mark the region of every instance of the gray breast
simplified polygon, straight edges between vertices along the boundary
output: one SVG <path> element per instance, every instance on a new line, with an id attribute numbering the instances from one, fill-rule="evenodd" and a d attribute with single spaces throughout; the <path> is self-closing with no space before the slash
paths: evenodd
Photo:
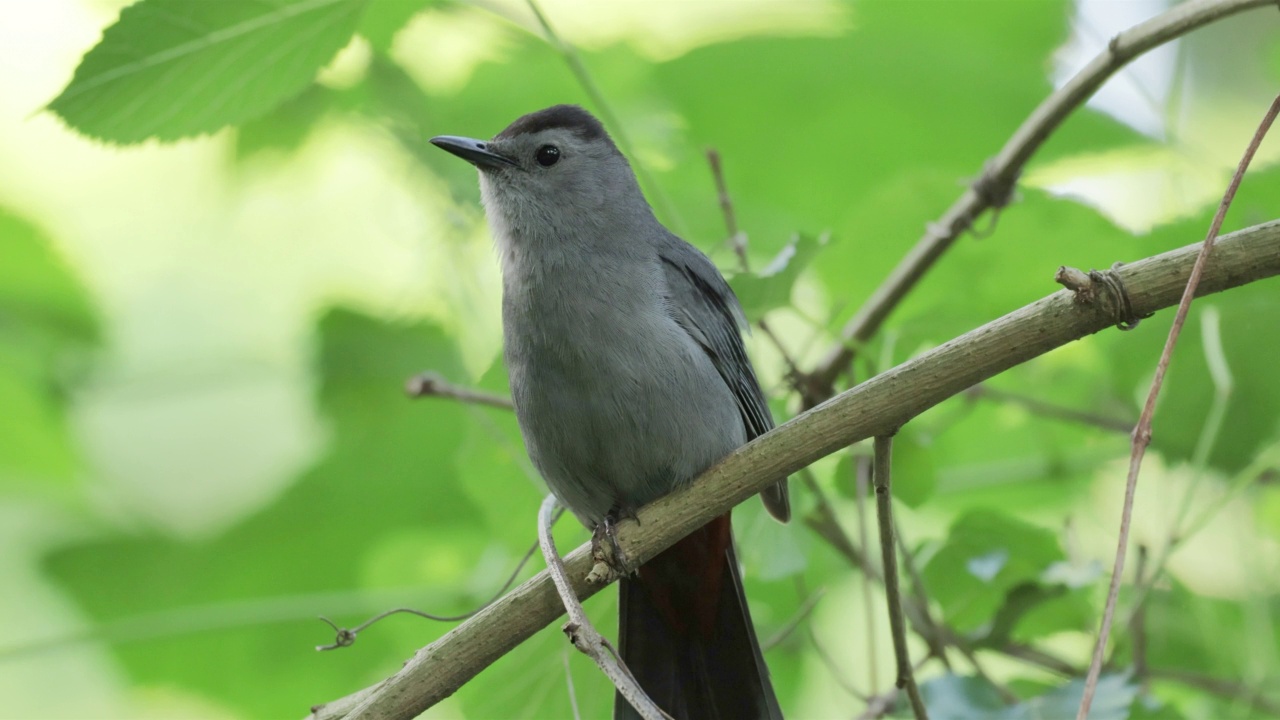
<path id="1" fill-rule="evenodd" d="M 631 511 L 685 483 L 747 439 L 734 398 L 703 351 L 666 310 L 660 269 L 655 262 L 651 274 L 624 286 L 543 276 L 534 284 L 507 283 L 504 294 L 505 355 L 520 427 L 533 462 L 556 495 L 589 527 L 599 522 L 606 513 Z"/>

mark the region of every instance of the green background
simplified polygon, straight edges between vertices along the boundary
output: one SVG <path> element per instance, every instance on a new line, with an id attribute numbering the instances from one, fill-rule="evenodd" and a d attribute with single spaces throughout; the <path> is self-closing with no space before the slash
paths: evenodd
<path id="1" fill-rule="evenodd" d="M 1118 31 L 1147 17 L 1136 3 L 994 2 L 548 2 L 541 8 L 600 90 L 594 98 L 522 3 L 450 3 L 427 0 L 142 0 L 15 0 L 0 4 L 0 603 L 0 717 L 287 718 L 378 681 L 454 624 L 397 616 L 361 633 L 353 648 L 317 654 L 333 637 L 317 614 L 349 627 L 391 606 L 461 614 L 494 595 L 531 543 L 542 490 L 509 412 L 403 395 L 405 380 L 423 369 L 501 394 L 499 279 L 471 168 L 426 143 L 436 133 L 491 137 L 520 114 L 563 101 L 583 104 L 608 118 L 664 222 L 704 250 L 730 275 L 753 319 L 763 315 L 802 368 L 814 366 L 861 303 L 1038 104 Z M 934 718 L 1073 718 L 1114 551 L 1128 449 L 1126 432 L 1045 416 L 1019 401 L 1026 397 L 1130 424 L 1135 420 L 1173 315 L 1164 311 L 1128 333 L 1106 330 L 991 380 L 1006 395 L 956 397 L 907 425 L 896 442 L 895 480 L 903 531 L 932 611 L 974 653 L 926 663 L 919 673 Z M 1280 707 L 1280 375 L 1280 285 L 1270 279 L 1197 302 L 1172 363 L 1139 489 L 1133 537 L 1163 569 L 1145 599 L 1140 642 L 1127 623 L 1140 596 L 1127 584 L 1094 718 L 1258 718 Z M 1230 172 L 1280 81 L 1280 19 L 1272 9 L 1247 13 L 1193 33 L 1111 80 L 1097 106 L 1075 112 L 1031 161 L 1012 206 L 955 244 L 858 357 L 863 379 L 1051 292 L 1058 265 L 1105 268 L 1201 240 Z M 893 682 L 883 595 L 803 522 L 818 500 L 794 483 L 798 523 L 773 525 L 753 500 L 734 513 L 751 604 L 779 695 L 790 718 L 855 717 Z M 552 626 L 518 648 L 426 715 L 441 718 L 547 718 L 607 716 L 613 690 Z M 1227 231 L 1278 217 L 1280 142 L 1265 142 L 1225 224 Z M 853 469 L 860 447 L 817 463 L 814 475 L 853 538 L 860 524 Z M 704 151 L 716 148 L 757 275 L 737 272 Z M 776 348 L 758 331 L 747 343 L 781 422 L 799 410 Z M 1044 652 L 1071 666 L 1064 675 L 1016 659 L 1021 647 Z M 610 589 L 586 604 L 610 633 L 617 600 Z M 562 548 L 585 541 L 586 530 L 561 522 Z"/>

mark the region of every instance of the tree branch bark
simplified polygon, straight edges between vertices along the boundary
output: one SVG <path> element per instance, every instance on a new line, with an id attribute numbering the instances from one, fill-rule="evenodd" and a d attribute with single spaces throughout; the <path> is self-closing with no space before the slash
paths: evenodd
<path id="1" fill-rule="evenodd" d="M 1276 4 L 1276 0 L 1195 0 L 1177 5 L 1162 14 L 1114 36 L 1105 51 L 1041 103 L 1021 125 L 981 175 L 938 220 L 928 225 L 925 233 L 841 331 L 841 340 L 805 379 L 806 405 L 833 395 L 835 382 L 853 358 L 854 348 L 868 341 L 898 304 L 956 239 L 985 211 L 1005 206 L 1026 163 L 1065 119 L 1092 96 L 1113 75 L 1138 56 L 1151 49 L 1205 25 L 1246 10 Z"/>
<path id="2" fill-rule="evenodd" d="M 1061 290 L 934 349 L 837 396 L 739 449 L 686 487 L 643 508 L 638 513 L 640 524 L 623 522 L 618 539 L 628 557 L 641 564 L 697 527 L 762 490 L 769 483 L 855 442 L 892 431 L 929 408 L 1001 372 L 1068 343 L 1114 325 L 1113 314 L 1098 304 L 1079 304 L 1072 292 Z M 417 652 L 400 671 L 371 690 L 346 718 L 411 718 L 445 698 L 501 656 L 564 613 L 548 573 L 542 572 L 435 642 Z M 1201 279 L 1198 295 L 1210 294 L 1280 274 L 1280 222 L 1276 220 L 1221 237 Z M 1201 245 L 1197 243 L 1118 268 L 1135 313 L 1142 315 L 1177 304 Z M 579 597 L 586 598 L 600 589 L 584 582 L 593 562 L 588 544 L 565 557 L 568 574 Z"/>

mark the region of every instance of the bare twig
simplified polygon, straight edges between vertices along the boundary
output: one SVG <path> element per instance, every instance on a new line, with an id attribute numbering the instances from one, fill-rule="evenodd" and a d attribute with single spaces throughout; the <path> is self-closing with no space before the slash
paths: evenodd
<path id="1" fill-rule="evenodd" d="M 887 604 L 897 667 L 896 687 L 906 691 L 916 720 L 927 720 L 928 714 L 916 684 L 908 650 L 898 575 L 895 528 L 892 512 L 891 471 L 892 435 L 877 435 L 874 440 L 874 483 Z"/>
<path id="2" fill-rule="evenodd" d="M 1078 677 L 1083 669 L 1072 664 L 1061 658 L 1031 646 L 1019 643 L 1009 642 L 995 649 L 1007 656 L 1066 677 Z"/>
<path id="3" fill-rule="evenodd" d="M 897 688 L 893 688 L 886 692 L 873 696 L 867 701 L 867 706 L 863 712 L 857 716 L 857 720 L 877 720 L 886 716 L 892 711 L 900 692 Z"/>
<path id="4" fill-rule="evenodd" d="M 721 161 L 721 157 L 715 148 L 707 148 L 706 154 L 712 173 L 717 192 L 718 201 L 724 218 L 731 248 L 738 257 L 741 268 L 745 271 L 749 271 L 749 261 L 746 250 L 747 242 L 745 234 L 740 233 L 737 223 L 732 199 L 728 192 Z"/>
<path id="5" fill-rule="evenodd" d="M 929 608 L 929 602 L 924 583 L 915 561 L 915 555 L 907 545 L 903 537 L 900 526 L 895 522 L 895 536 L 904 567 L 911 582 L 910 594 L 918 608 L 919 618 L 924 630 L 920 634 L 929 646 L 931 657 L 935 657 L 950 671 L 951 665 L 946 653 L 946 637 L 940 624 L 934 620 Z"/>
<path id="6" fill-rule="evenodd" d="M 565 674 L 566 684 L 572 715 L 575 720 L 580 720 L 581 717 L 577 701 L 575 688 L 573 680 L 569 658 L 569 654 L 566 650 L 562 655 L 563 666 Z"/>
<path id="7" fill-rule="evenodd" d="M 631 704 L 644 720 L 671 720 L 643 691 L 610 642 L 593 627 L 568 578 L 564 564 L 558 553 L 551 530 L 557 505 L 554 495 L 548 495 L 542 504 L 539 514 L 539 542 L 551 576 L 569 617 L 562 629 L 574 647 L 592 659 L 618 690 L 619 694 Z"/>
<path id="8" fill-rule="evenodd" d="M 800 607 L 782 627 L 761 644 L 761 652 L 767 652 L 782 643 L 804 623 L 815 608 L 826 592 L 824 588 L 819 587 L 804 600 Z"/>
<path id="9" fill-rule="evenodd" d="M 432 397 L 448 398 L 467 404 L 474 404 L 508 410 L 514 409 L 509 397 L 454 385 L 450 383 L 437 373 L 429 371 L 411 377 L 406 383 L 405 391 L 411 398 Z"/>
<path id="10" fill-rule="evenodd" d="M 663 217 L 679 231 L 683 229 L 683 222 L 669 198 L 649 174 L 646 168 L 635 155 L 624 128 L 586 67 L 574 46 L 562 38 L 555 30 L 534 0 L 526 0 L 526 4 L 535 17 L 545 36 L 545 40 L 561 54 L 570 70 L 602 117 L 616 143 L 631 160 L 632 166 L 639 180 L 660 207 Z"/>
<path id="11" fill-rule="evenodd" d="M 1098 414 L 1081 411 L 1061 406 L 1034 398 L 994 388 L 987 384 L 980 384 L 967 391 L 966 395 L 973 398 L 983 398 L 1019 406 L 1034 415 L 1083 424 L 1106 430 L 1129 433 L 1132 429 L 1132 423 L 1120 419 Z"/>
<path id="12" fill-rule="evenodd" d="M 823 389 L 827 398 L 834 393 L 835 381 L 849 364 L 855 349 L 870 339 L 897 305 L 950 246 L 986 210 L 1004 207 L 1025 164 L 1066 118 L 1085 103 L 1103 83 L 1133 59 L 1151 49 L 1212 22 L 1252 8 L 1274 5 L 1275 0 L 1221 0 L 1180 3 L 1162 14 L 1114 36 L 1107 49 L 1037 107 L 983 171 L 981 176 L 938 220 L 927 225 L 927 231 L 842 330 L 841 340 L 811 373 L 812 386 Z"/>
<path id="13" fill-rule="evenodd" d="M 750 272 L 750 264 L 747 252 L 747 234 L 739 230 L 731 196 L 728 191 L 719 153 L 713 148 L 709 148 L 706 153 L 716 187 L 718 199 L 729 235 L 729 242 L 739 262 L 740 269 L 744 272 Z M 795 386 L 802 373 L 791 354 L 763 317 L 755 323 L 775 347 L 787 368 L 787 376 Z"/>
<path id="14" fill-rule="evenodd" d="M 879 580 L 880 576 L 879 569 L 872 564 L 862 549 L 855 545 L 838 520 L 830 501 L 817 483 L 810 468 L 803 468 L 797 473 L 806 489 L 817 499 L 817 503 L 812 511 L 804 517 L 804 523 L 843 556 L 853 566 L 860 569 L 870 578 Z"/>
<path id="15" fill-rule="evenodd" d="M 865 571 L 861 580 L 865 613 L 867 654 L 867 670 L 870 692 L 877 692 L 880 687 L 878 672 L 877 622 L 872 599 L 872 583 L 876 578 Z M 871 458 L 852 451 L 858 535 L 861 547 L 869 549 L 868 518 L 866 501 L 872 473 Z"/>
<path id="16" fill-rule="evenodd" d="M 349 646 L 355 642 L 359 633 L 388 616 L 400 613 L 413 615 L 430 620 L 444 622 L 454 622 L 466 620 L 475 615 L 499 599 L 511 586 L 538 547 L 538 543 L 534 542 L 530 547 L 507 579 L 492 597 L 474 610 L 462 614 L 451 616 L 437 615 L 411 608 L 398 608 L 385 611 L 374 616 L 353 628 L 341 628 L 323 615 L 319 618 L 335 630 L 336 636 L 334 643 L 315 647 L 317 651 L 326 651 Z"/>
<path id="17" fill-rule="evenodd" d="M 1145 602 L 1135 607 L 1130 619 L 1130 630 L 1133 645 L 1132 660 L 1134 676 L 1142 683 L 1146 683 L 1148 670 L 1146 649 Z M 1135 583 L 1144 583 L 1147 574 L 1148 550 L 1146 544 L 1139 544 L 1135 573 Z"/>
<path id="18" fill-rule="evenodd" d="M 639 510 L 640 524 L 627 523 L 618 536 L 633 563 L 643 563 L 696 528 L 756 494 L 777 479 L 867 437 L 889 432 L 944 400 L 1007 369 L 1113 324 L 1107 314 L 1076 305 L 1065 289 L 1011 313 L 864 382 L 735 451 L 685 487 Z M 466 681 L 564 612 L 547 573 L 541 573 L 418 653 L 360 705 L 365 718 L 412 718 L 457 690 Z M 1200 285 L 1201 293 L 1216 292 L 1280 274 L 1280 220 L 1240 231 L 1218 239 L 1213 264 L 1205 269 Z M 1124 266 L 1121 271 L 1136 311 L 1149 312 L 1173 305 L 1182 291 L 1199 247 L 1189 246 Z M 578 597 L 587 597 L 600 589 L 584 581 L 592 562 L 590 549 L 583 545 L 565 558 Z"/>
<path id="19" fill-rule="evenodd" d="M 1151 439 L 1152 420 L 1156 402 L 1174 349 L 1226 214 L 1254 154 L 1280 110 L 1280 94 L 1269 107 L 1244 153 L 1222 199 L 1189 275 L 1164 347 L 1158 362 L 1151 386 L 1132 440 L 1132 448 L 1114 566 L 1100 630 L 1083 692 L 1077 720 L 1086 720 L 1097 683 L 1114 616 L 1124 565 L 1137 480 L 1142 461 Z"/>
<path id="20" fill-rule="evenodd" d="M 1276 717 L 1280 717 L 1280 700 L 1269 698 L 1261 694 L 1257 688 L 1251 688 L 1242 683 L 1182 670 L 1151 668 L 1148 673 L 1152 679 L 1169 681 L 1208 692 L 1230 701 L 1246 703 L 1255 710 Z"/>

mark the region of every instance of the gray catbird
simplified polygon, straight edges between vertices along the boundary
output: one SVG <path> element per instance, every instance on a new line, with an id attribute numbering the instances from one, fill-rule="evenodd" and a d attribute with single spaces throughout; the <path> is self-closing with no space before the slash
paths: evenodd
<path id="1" fill-rule="evenodd" d="M 735 295 L 709 258 L 662 226 L 641 192 L 631 167 L 596 118 L 580 107 L 560 104 L 519 118 L 489 142 L 446 135 L 430 141 L 479 168 L 481 196 L 500 257 L 503 280 L 504 352 L 518 420 L 531 459 L 557 497 L 589 528 L 617 518 L 681 486 L 739 446 L 772 428 L 773 421 L 739 334 L 747 324 Z M 669 714 L 680 720 L 777 718 L 781 715 L 749 616 L 726 513 L 638 568 L 638 577 L 621 580 L 619 640 L 623 659 L 650 697 Z M 790 516 L 785 478 L 761 494 L 771 515 L 785 522 Z M 615 701 L 615 718 L 638 717 L 620 696 Z"/>

